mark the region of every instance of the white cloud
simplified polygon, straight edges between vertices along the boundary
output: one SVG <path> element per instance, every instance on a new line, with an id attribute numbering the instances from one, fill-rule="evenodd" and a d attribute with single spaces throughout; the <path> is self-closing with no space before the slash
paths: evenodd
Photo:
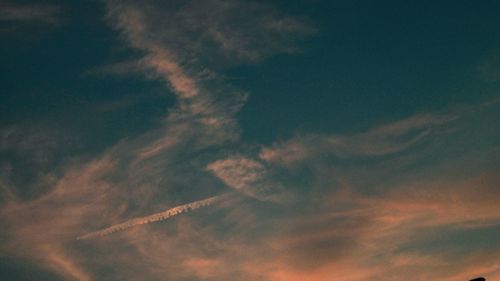
<path id="1" fill-rule="evenodd" d="M 277 183 L 270 180 L 267 170 L 262 163 L 256 161 L 239 155 L 237 155 L 222 160 L 218 160 L 207 165 L 206 169 L 212 172 L 228 186 L 238 191 L 243 194 L 265 201 L 279 202 L 285 200 L 285 195 L 279 183 Z"/>

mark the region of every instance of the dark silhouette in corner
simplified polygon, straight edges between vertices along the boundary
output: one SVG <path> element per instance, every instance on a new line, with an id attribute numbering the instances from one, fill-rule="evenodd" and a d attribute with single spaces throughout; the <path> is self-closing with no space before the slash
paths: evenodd
<path id="1" fill-rule="evenodd" d="M 480 278 L 476 278 L 469 281 L 486 281 L 486 279 L 482 277 L 478 277 Z"/>

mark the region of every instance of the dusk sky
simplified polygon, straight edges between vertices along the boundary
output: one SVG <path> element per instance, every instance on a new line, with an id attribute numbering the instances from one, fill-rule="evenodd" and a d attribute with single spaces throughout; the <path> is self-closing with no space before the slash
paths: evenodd
<path id="1" fill-rule="evenodd" d="M 5 281 L 399 281 L 441 280 L 466 281 L 481 276 L 490 281 L 500 280 L 500 0 L 465 1 L 257 0 L 174 0 L 0 1 L 0 280 Z"/>

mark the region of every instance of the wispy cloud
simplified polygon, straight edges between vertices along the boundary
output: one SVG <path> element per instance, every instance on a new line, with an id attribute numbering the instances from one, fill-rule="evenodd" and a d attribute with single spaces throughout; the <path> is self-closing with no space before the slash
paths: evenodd
<path id="1" fill-rule="evenodd" d="M 142 2 L 140 6 L 132 1 L 109 1 L 111 7 L 117 11 L 127 7 L 148 15 L 141 24 L 135 24 L 137 31 L 141 30 L 152 34 L 151 38 L 163 46 L 167 46 L 174 55 L 181 59 L 181 63 L 188 65 L 200 63 L 206 67 L 231 63 L 256 62 L 277 53 L 294 52 L 299 50 L 297 43 L 302 38 L 313 33 L 315 29 L 303 21 L 281 13 L 273 6 L 260 2 L 237 0 L 218 0 L 200 1 L 174 1 L 168 4 L 151 1 Z"/>
<path id="2" fill-rule="evenodd" d="M 456 117 L 452 115 L 426 114 L 419 114 L 402 120 L 376 127 L 365 132 L 347 135 L 307 135 L 292 139 L 285 143 L 281 144 L 277 144 L 273 147 L 267 148 L 263 148 L 260 154 L 260 158 L 269 162 L 288 164 L 301 160 L 309 155 L 315 154 L 315 155 L 327 153 L 341 158 L 381 156 L 393 154 L 407 149 L 428 137 L 433 133 L 435 129 L 452 122 Z"/>
<path id="3" fill-rule="evenodd" d="M 0 129 L 0 167 L 2 180 L 6 186 L 10 186 L 8 192 L 21 198 L 26 199 L 35 198 L 50 189 L 54 178 L 50 174 L 54 166 L 58 166 L 62 162 L 66 161 L 65 156 L 77 153 L 81 147 L 81 144 L 75 136 L 70 136 L 58 130 L 41 126 L 36 127 L 32 125 L 23 124 Z"/>
<path id="4" fill-rule="evenodd" d="M 5 252 L 31 259 L 44 266 L 53 270 L 61 275 L 70 279 L 85 281 L 91 280 L 87 271 L 81 267 L 74 254 L 66 247 L 71 240 L 70 235 L 77 235 L 82 223 L 90 221 L 99 221 L 99 217 L 107 217 L 105 209 L 110 206 L 109 198 L 105 195 L 109 185 L 101 180 L 102 175 L 110 171 L 114 166 L 110 158 L 104 158 L 69 170 L 62 178 L 58 179 L 51 190 L 35 199 L 26 201 L 17 198 L 4 204 L 0 212 L 1 217 L 7 230 L 6 240 L 2 242 L 2 247 Z"/>
<path id="5" fill-rule="evenodd" d="M 87 75 L 104 76 L 108 75 L 121 76 L 132 76 L 130 75 L 144 76 L 145 69 L 141 60 L 128 60 L 126 61 L 120 61 L 112 63 L 105 64 L 88 69 L 84 74 Z"/>
<path id="6" fill-rule="evenodd" d="M 0 21 L 11 22 L 25 23 L 36 22 L 40 23 L 53 24 L 57 24 L 60 20 L 60 12 L 61 10 L 59 6 L 46 4 L 21 4 L 6 2 L 0 2 Z"/>

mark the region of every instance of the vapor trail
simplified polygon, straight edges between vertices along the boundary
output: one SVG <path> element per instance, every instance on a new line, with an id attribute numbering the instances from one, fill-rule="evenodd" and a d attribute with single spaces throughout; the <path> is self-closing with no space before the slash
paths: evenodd
<path id="1" fill-rule="evenodd" d="M 182 213 L 195 210 L 199 208 L 211 205 L 215 203 L 220 200 L 227 198 L 231 194 L 229 193 L 189 203 L 177 206 L 173 208 L 158 213 L 143 217 L 137 218 L 132 219 L 116 225 L 111 226 L 107 228 L 80 236 L 77 237 L 77 240 L 88 239 L 105 236 L 113 233 L 118 231 L 122 231 L 129 228 L 139 225 L 147 224 L 159 221 L 165 220 L 172 217 Z"/>

